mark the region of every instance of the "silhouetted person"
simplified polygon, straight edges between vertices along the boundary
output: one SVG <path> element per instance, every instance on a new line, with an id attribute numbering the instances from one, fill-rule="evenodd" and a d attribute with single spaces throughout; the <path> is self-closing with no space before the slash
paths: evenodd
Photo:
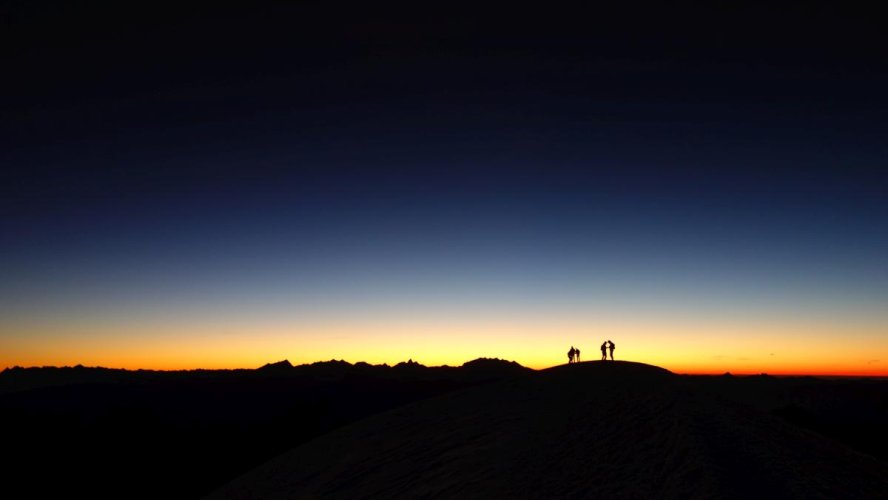
<path id="1" fill-rule="evenodd" d="M 571 348 L 568 352 L 569 362 L 569 364 L 574 362 L 574 358 L 576 350 L 575 349 L 572 345 Z"/>
<path id="2" fill-rule="evenodd" d="M 602 343 L 601 348 L 602 360 L 607 360 L 607 352 L 608 342 L 606 341 Z"/>
<path id="3" fill-rule="evenodd" d="M 580 350 L 577 348 L 575 348 L 575 362 L 578 363 L 580 362 Z"/>
<path id="4" fill-rule="evenodd" d="M 612 341 L 608 340 L 608 348 L 610 352 L 610 357 L 612 361 L 614 360 L 613 353 L 615 348 L 615 344 Z"/>

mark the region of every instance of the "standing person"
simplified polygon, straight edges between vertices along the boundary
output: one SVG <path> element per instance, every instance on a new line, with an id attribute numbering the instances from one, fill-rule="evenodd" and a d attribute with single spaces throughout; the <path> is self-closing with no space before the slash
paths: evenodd
<path id="1" fill-rule="evenodd" d="M 608 340 L 610 355 L 611 360 L 613 361 L 614 359 L 613 353 L 615 348 L 615 344 L 612 341 Z"/>
<path id="2" fill-rule="evenodd" d="M 607 358 L 607 354 L 608 342 L 606 341 L 602 343 L 601 348 L 602 360 L 606 360 Z"/>
<path id="3" fill-rule="evenodd" d="M 575 363 L 579 363 L 580 361 L 580 350 L 577 348 L 575 348 Z"/>
<path id="4" fill-rule="evenodd" d="M 572 345 L 569 351 L 568 350 L 569 364 L 570 364 L 574 362 L 575 349 Z"/>

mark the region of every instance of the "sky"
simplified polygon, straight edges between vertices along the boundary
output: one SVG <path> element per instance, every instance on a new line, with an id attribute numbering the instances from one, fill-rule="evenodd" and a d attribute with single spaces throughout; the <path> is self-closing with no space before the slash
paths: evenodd
<path id="1" fill-rule="evenodd" d="M 6 66 L 0 116 L 0 366 L 79 365 L 159 369 L 252 367 L 286 358 L 295 364 L 331 359 L 393 364 L 410 358 L 429 365 L 456 365 L 478 357 L 501 357 L 538 369 L 562 363 L 573 344 L 591 361 L 603 340 L 614 340 L 616 357 L 653 364 L 684 373 L 790 373 L 888 375 L 888 112 L 886 38 L 871 13 L 824 2 L 748 5 L 729 3 L 630 4 L 580 12 L 447 7 L 430 8 L 313 3 L 179 9 L 136 3 L 136 8 L 48 2 L 9 3 L 3 5 L 2 53 Z"/>

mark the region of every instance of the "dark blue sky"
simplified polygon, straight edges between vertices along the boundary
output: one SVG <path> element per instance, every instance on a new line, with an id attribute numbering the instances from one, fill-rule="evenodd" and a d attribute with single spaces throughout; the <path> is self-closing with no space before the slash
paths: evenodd
<path id="1" fill-rule="evenodd" d="M 823 2 L 759 6 L 682 4 L 670 7 L 642 4 L 580 12 L 442 8 L 436 11 L 323 5 L 168 10 L 148 3 L 139 8 L 15 2 L 4 5 L 4 84 L 0 125 L 3 170 L 0 187 L 0 293 L 8 315 L 27 322 L 89 310 L 88 316 L 151 307 L 243 301 L 319 304 L 330 310 L 363 307 L 381 297 L 422 304 L 485 301 L 521 304 L 623 294 L 650 307 L 670 296 L 729 301 L 781 296 L 780 306 L 882 307 L 888 295 L 888 142 L 886 37 L 869 13 Z"/>

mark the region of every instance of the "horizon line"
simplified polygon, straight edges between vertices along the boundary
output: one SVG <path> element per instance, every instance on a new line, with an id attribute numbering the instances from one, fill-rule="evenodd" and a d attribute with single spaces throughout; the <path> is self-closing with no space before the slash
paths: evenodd
<path id="1" fill-rule="evenodd" d="M 286 362 L 294 368 L 324 363 L 343 363 L 353 366 L 364 364 L 375 367 L 386 367 L 391 368 L 401 364 L 408 364 L 412 363 L 427 368 L 460 368 L 471 361 L 482 360 L 492 360 L 513 363 L 533 371 L 541 371 L 560 366 L 566 366 L 570 363 L 564 363 L 538 368 L 527 366 L 510 359 L 483 357 L 474 358 L 457 365 L 426 365 L 411 358 L 407 360 L 391 364 L 385 362 L 377 364 L 361 361 L 351 362 L 344 359 L 338 359 L 320 360 L 298 364 L 291 364 L 287 358 L 277 361 L 265 363 L 263 366 L 251 367 L 203 368 L 204 367 L 167 369 L 157 368 L 133 368 L 78 364 L 74 365 L 34 365 L 30 366 L 14 365 L 7 365 L 0 373 L 12 370 L 45 369 L 100 369 L 133 372 L 167 372 L 228 371 L 256 371 L 266 366 Z M 703 376 L 762 376 L 785 377 L 831 377 L 854 378 L 888 378 L 888 372 L 880 373 L 870 373 L 827 371 L 801 372 L 785 372 L 713 370 L 674 371 L 658 365 L 629 360 L 596 360 L 583 361 L 580 363 L 613 362 L 629 362 L 650 365 L 665 369 L 676 375 Z"/>

